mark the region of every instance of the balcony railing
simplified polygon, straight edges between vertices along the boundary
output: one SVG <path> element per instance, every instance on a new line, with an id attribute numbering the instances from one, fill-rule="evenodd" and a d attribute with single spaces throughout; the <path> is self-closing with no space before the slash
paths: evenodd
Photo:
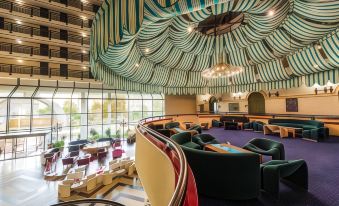
<path id="1" fill-rule="evenodd" d="M 63 2 L 59 0 L 49 0 L 49 2 L 56 2 L 62 4 L 63 4 L 67 7 L 69 6 L 80 9 L 81 11 L 85 11 L 96 12 L 93 10 L 93 6 L 89 4 L 86 4 L 82 2 L 79 0 L 67 0 L 64 2 Z"/>
<path id="2" fill-rule="evenodd" d="M 41 15 L 41 11 L 39 7 L 36 7 L 32 5 L 26 4 L 21 4 L 12 2 L 5 0 L 0 0 L 0 8 L 5 9 L 10 11 L 8 12 L 17 12 L 26 14 L 32 17 L 34 16 L 44 18 L 46 18 Z M 85 27 L 90 28 L 91 26 L 91 21 L 82 19 L 79 17 L 74 15 L 68 14 L 64 15 L 66 16 L 61 16 L 61 13 L 57 11 L 52 10 L 48 10 L 48 17 L 49 21 L 53 21 L 51 20 L 63 22 L 67 25 L 70 24 L 81 26 L 81 28 Z"/>
<path id="3" fill-rule="evenodd" d="M 15 53 L 19 53 L 28 54 L 31 56 L 36 55 L 43 56 L 47 56 L 51 59 L 52 57 L 59 58 L 63 58 L 66 60 L 70 59 L 75 60 L 82 61 L 80 62 L 89 61 L 89 54 L 80 53 L 61 50 L 47 49 L 42 49 L 39 47 L 29 46 L 18 44 L 14 44 L 10 43 L 0 42 L 0 51 L 6 51 L 10 53 L 10 54 Z"/>
<path id="4" fill-rule="evenodd" d="M 105 206 L 125 206 L 119 203 L 108 200 L 102 199 L 84 199 L 82 200 L 76 200 L 63 202 L 51 205 L 52 206 L 76 206 L 85 205 L 98 206 L 96 205 Z"/>
<path id="5" fill-rule="evenodd" d="M 59 68 L 43 68 L 39 67 L 22 65 L 6 64 L 0 64 L 0 72 L 9 73 L 7 74 L 12 75 L 14 73 L 23 74 L 27 74 L 31 76 L 38 75 L 45 75 L 50 77 L 54 76 L 58 76 L 65 77 L 66 79 L 70 77 L 73 78 L 78 78 L 82 79 L 87 78 L 87 79 L 91 78 L 90 72 L 89 71 L 68 69 L 68 71 L 63 73 L 64 72 L 61 72 Z"/>
<path id="6" fill-rule="evenodd" d="M 63 40 L 67 43 L 70 42 L 80 43 L 82 45 L 89 45 L 89 38 L 87 37 L 83 37 L 79 35 L 69 32 L 68 33 L 68 38 L 64 37 L 63 38 L 61 33 L 57 31 L 49 30 L 48 30 L 45 34 L 43 30 L 41 30 L 39 26 L 30 26 L 4 21 L 4 30 L 8 30 L 10 33 L 15 32 L 27 34 L 31 36 L 31 37 L 36 36 L 46 37 L 50 39 L 54 39 Z"/>

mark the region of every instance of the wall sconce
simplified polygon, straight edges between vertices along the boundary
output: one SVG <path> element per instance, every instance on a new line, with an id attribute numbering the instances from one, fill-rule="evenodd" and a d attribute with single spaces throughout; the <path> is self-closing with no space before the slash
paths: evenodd
<path id="1" fill-rule="evenodd" d="M 279 92 L 278 91 L 274 93 L 269 92 L 268 95 L 270 97 L 273 95 L 277 97 L 279 97 Z"/>
<path id="2" fill-rule="evenodd" d="M 319 93 L 317 92 L 324 91 L 324 93 L 327 93 L 329 91 L 331 94 L 334 90 L 332 86 L 329 87 L 329 88 L 326 86 L 321 90 L 317 88 L 315 88 L 315 91 L 314 89 L 316 95 Z"/>
<path id="3" fill-rule="evenodd" d="M 240 92 L 236 93 L 233 93 L 233 98 L 234 100 L 238 99 L 241 100 L 242 93 Z"/>

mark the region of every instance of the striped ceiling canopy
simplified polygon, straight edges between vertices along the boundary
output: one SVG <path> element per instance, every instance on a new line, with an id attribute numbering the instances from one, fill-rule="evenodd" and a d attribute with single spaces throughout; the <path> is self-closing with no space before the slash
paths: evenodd
<path id="1" fill-rule="evenodd" d="M 205 0 L 105 0 L 101 8 L 96 15 L 92 28 L 91 43 L 91 69 L 94 77 L 118 89 L 146 92 L 160 92 L 168 94 L 196 94 L 253 91 L 297 87 L 304 81 L 309 87 L 316 83 L 325 85 L 329 79 L 332 83 L 339 83 L 339 0 Z M 189 32 L 188 28 L 193 25 L 197 25 L 212 15 L 217 15 L 228 12 L 241 12 L 245 15 L 242 24 L 233 30 L 217 36 L 216 41 L 213 36 L 204 34 L 197 31 Z M 230 64 L 243 67 L 244 72 L 231 77 L 207 80 L 202 77 L 201 72 L 217 63 L 215 56 L 229 57 Z"/>

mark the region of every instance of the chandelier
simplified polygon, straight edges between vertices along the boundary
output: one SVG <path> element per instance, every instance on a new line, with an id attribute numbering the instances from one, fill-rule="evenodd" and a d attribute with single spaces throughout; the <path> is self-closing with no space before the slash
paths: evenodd
<path id="1" fill-rule="evenodd" d="M 226 64 L 223 60 L 223 58 L 222 54 L 218 54 L 220 55 L 216 58 L 217 60 L 217 64 L 207 69 L 206 69 L 202 72 L 202 76 L 205 78 L 221 78 L 230 77 L 238 74 L 242 72 L 243 70 L 243 68 L 241 67 L 232 65 L 228 63 L 228 57 L 226 54 Z M 216 41 L 217 33 L 216 29 L 217 25 L 216 20 L 216 16 L 214 16 L 214 45 L 216 45 Z M 217 55 L 217 53 L 215 50 L 215 55 Z"/>
<path id="2" fill-rule="evenodd" d="M 211 67 L 207 69 L 206 69 L 202 72 L 202 76 L 205 78 L 221 78 L 230 77 L 238 74 L 244 71 L 242 67 L 234 66 L 230 64 L 226 63 L 223 63 L 223 61 L 218 61 L 222 63 L 218 63 Z"/>

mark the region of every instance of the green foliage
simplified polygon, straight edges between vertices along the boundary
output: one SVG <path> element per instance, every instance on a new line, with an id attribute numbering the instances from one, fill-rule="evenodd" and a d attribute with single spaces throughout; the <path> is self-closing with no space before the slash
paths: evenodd
<path id="1" fill-rule="evenodd" d="M 111 129 L 109 128 L 107 128 L 105 132 L 105 133 L 107 137 L 111 137 Z"/>
<path id="2" fill-rule="evenodd" d="M 62 140 L 58 141 L 57 140 L 54 144 L 53 142 L 53 148 L 59 148 L 64 147 L 64 141 Z"/>
<path id="3" fill-rule="evenodd" d="M 120 129 L 119 128 L 116 132 L 115 138 L 119 139 L 121 137 L 120 133 Z"/>
<path id="4" fill-rule="evenodd" d="M 99 134 L 98 133 L 94 128 L 91 128 L 90 133 L 91 136 L 95 136 Z"/>
<path id="5" fill-rule="evenodd" d="M 71 100 L 67 100 L 66 102 L 65 100 L 63 107 L 63 111 L 66 113 L 64 114 L 75 113 L 79 113 L 77 105 L 73 103 L 71 105 Z"/>
<path id="6" fill-rule="evenodd" d="M 47 105 L 47 106 L 38 110 L 38 113 L 41 114 L 51 114 L 52 112 L 52 110 L 51 105 Z"/>

